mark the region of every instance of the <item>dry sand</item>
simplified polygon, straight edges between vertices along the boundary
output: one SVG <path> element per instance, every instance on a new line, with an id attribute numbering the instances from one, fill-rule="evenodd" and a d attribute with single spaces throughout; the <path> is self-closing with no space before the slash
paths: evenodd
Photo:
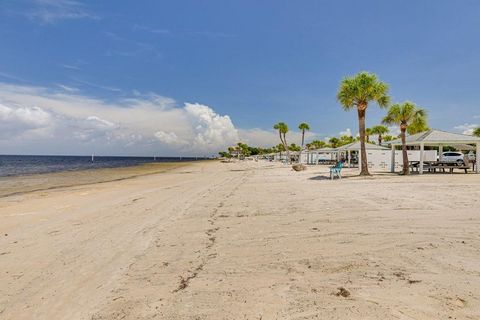
<path id="1" fill-rule="evenodd" d="M 194 164 L 167 172 L 118 181 L 27 193 L 0 198 L 0 319 L 439 319 L 480 319 L 480 175 L 444 174 L 405 177 L 382 175 L 371 178 L 347 177 L 339 181 L 327 180 L 327 168 L 311 167 L 305 172 L 295 172 L 279 164 L 246 162 L 226 164 L 209 162 Z"/>

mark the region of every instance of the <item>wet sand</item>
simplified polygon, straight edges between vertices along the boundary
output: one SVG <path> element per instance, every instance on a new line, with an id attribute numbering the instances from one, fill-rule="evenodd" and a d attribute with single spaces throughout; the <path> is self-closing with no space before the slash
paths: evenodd
<path id="1" fill-rule="evenodd" d="M 0 319 L 480 319 L 480 175 L 444 174 L 404 177 L 386 174 L 369 178 L 353 177 L 354 171 L 345 170 L 345 179 L 329 181 L 326 167 L 310 167 L 305 172 L 294 172 L 284 165 L 258 162 L 232 163 L 202 162 L 156 174 L 116 181 L 21 194 L 0 199 Z"/>
<path id="2" fill-rule="evenodd" d="M 174 162 L 170 163 L 151 163 L 133 166 L 114 168 L 103 168 L 61 172 L 42 174 L 35 174 L 11 177 L 0 177 L 0 197 L 22 193 L 36 191 L 40 191 L 59 188 L 121 180 L 139 176 L 164 172 L 176 168 L 180 168 L 189 164 L 188 162 Z"/>

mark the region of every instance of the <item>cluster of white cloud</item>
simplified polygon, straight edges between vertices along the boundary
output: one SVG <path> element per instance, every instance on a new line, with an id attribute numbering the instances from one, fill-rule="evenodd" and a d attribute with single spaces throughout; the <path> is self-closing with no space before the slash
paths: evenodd
<path id="1" fill-rule="evenodd" d="M 219 115 L 211 108 L 205 105 L 187 103 L 182 107 L 177 107 L 174 100 L 154 94 L 143 95 L 138 92 L 131 98 L 110 102 L 81 95 L 70 90 L 57 91 L 43 87 L 21 86 L 0 83 L 0 146 L 4 152 L 15 153 L 54 153 L 87 154 L 94 151 L 99 154 L 148 154 L 210 155 L 239 141 L 239 133 L 228 115 Z"/>
<path id="2" fill-rule="evenodd" d="M 197 103 L 186 103 L 180 108 L 173 99 L 150 93 L 145 95 L 135 90 L 131 97 L 112 102 L 86 96 L 68 86 L 57 84 L 51 88 L 0 83 L 0 146 L 2 153 L 19 154 L 87 154 L 91 153 L 109 155 L 199 155 L 213 155 L 222 150 L 241 141 L 254 146 L 268 147 L 279 144 L 278 133 L 274 130 L 236 128 L 228 115 L 221 115 L 208 106 Z M 298 131 L 289 131 L 288 142 L 300 144 L 302 134 Z M 311 140 L 318 135 L 312 132 L 306 132 L 305 141 Z"/>
<path id="3" fill-rule="evenodd" d="M 455 129 L 462 132 L 464 134 L 472 135 L 474 130 L 479 127 L 480 127 L 480 124 L 474 124 L 466 123 L 454 127 L 454 129 Z M 474 118 L 476 118 L 475 116 Z"/>
<path id="4" fill-rule="evenodd" d="M 22 135 L 32 133 L 39 132 L 39 129 L 47 128 L 51 120 L 51 116 L 49 113 L 38 107 L 8 106 L 0 103 L 0 121 L 1 125 L 0 132 L 0 139 L 8 139 L 12 136 Z"/>
<path id="5" fill-rule="evenodd" d="M 345 129 L 344 131 L 340 131 L 339 134 L 339 136 L 352 136 L 352 133 L 350 128 Z"/>

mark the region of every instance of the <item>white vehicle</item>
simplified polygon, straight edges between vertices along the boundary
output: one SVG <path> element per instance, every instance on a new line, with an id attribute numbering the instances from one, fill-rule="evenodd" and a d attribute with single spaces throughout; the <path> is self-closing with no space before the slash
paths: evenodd
<path id="1" fill-rule="evenodd" d="M 470 151 L 467 156 L 468 158 L 471 162 L 475 162 L 476 161 L 476 157 L 473 151 Z"/>
<path id="2" fill-rule="evenodd" d="M 461 163 L 463 164 L 465 160 L 465 157 L 463 153 L 459 152 L 455 152 L 451 151 L 452 152 L 446 152 L 442 153 L 442 161 L 449 162 L 454 162 Z"/>

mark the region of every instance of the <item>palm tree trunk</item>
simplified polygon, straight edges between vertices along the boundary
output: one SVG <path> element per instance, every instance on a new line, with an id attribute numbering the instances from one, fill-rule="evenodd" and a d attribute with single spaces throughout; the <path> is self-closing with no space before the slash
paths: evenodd
<path id="1" fill-rule="evenodd" d="M 406 139 L 406 128 L 401 128 L 401 135 L 402 147 L 403 165 L 403 169 L 402 171 L 404 175 L 409 175 L 410 172 L 409 167 L 408 156 L 407 152 Z"/>
<path id="2" fill-rule="evenodd" d="M 283 138 L 285 146 L 285 148 L 287 156 L 287 164 L 291 163 L 290 162 L 290 153 L 288 148 L 287 139 L 286 141 L 286 136 L 287 135 L 283 134 Z"/>
<path id="3" fill-rule="evenodd" d="M 298 163 L 301 163 L 302 161 L 302 154 L 304 147 L 304 141 L 305 129 L 303 129 L 302 132 L 302 140 L 301 149 L 299 153 Z"/>
<path id="4" fill-rule="evenodd" d="M 365 176 L 369 175 L 367 157 L 365 143 L 365 109 L 360 109 L 359 107 L 358 111 L 359 127 L 360 140 L 361 150 L 360 149 L 361 157 L 361 170 L 360 174 L 361 176 Z"/>
<path id="5" fill-rule="evenodd" d="M 378 135 L 378 140 L 380 146 L 382 143 L 382 138 L 381 134 Z"/>
<path id="6" fill-rule="evenodd" d="M 279 135 L 281 142 L 282 145 L 285 146 L 284 140 L 283 140 L 281 131 L 279 129 Z M 280 152 L 280 159 L 282 158 L 282 154 L 281 150 L 279 150 Z"/>

